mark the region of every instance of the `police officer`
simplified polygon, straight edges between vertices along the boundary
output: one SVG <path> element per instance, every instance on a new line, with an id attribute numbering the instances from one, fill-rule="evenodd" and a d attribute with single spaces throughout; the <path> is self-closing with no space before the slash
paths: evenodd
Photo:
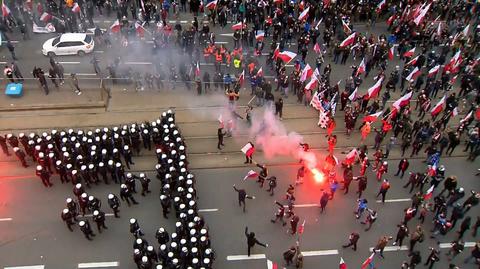
<path id="1" fill-rule="evenodd" d="M 88 220 L 83 220 L 79 222 L 79 224 L 80 228 L 83 233 L 88 240 L 92 240 L 91 236 L 95 236 L 95 235 L 92 230 L 90 224 Z"/>
<path id="2" fill-rule="evenodd" d="M 77 200 L 80 200 L 81 195 L 84 193 L 85 193 L 85 191 L 81 183 L 77 183 L 73 189 L 73 192 L 74 194 L 77 198 Z"/>
<path id="3" fill-rule="evenodd" d="M 145 196 L 145 193 L 150 193 L 151 191 L 147 188 L 149 188 L 149 184 L 151 180 L 147 177 L 146 176 L 144 173 L 140 173 L 140 175 L 139 176 L 142 188 L 142 192 L 141 195 L 144 196 Z"/>
<path id="4" fill-rule="evenodd" d="M 66 224 L 68 228 L 72 233 L 73 231 L 72 225 L 73 225 L 76 223 L 73 221 L 73 217 L 70 211 L 66 208 L 64 209 L 63 210 L 61 216 L 62 219 Z"/>
<path id="5" fill-rule="evenodd" d="M 136 219 L 135 218 L 131 218 L 129 221 L 130 225 L 130 232 L 137 238 L 144 235 L 144 234 L 141 230 L 139 225 Z"/>
<path id="6" fill-rule="evenodd" d="M 108 203 L 110 207 L 113 210 L 115 218 L 119 218 L 119 214 L 118 216 L 119 211 L 120 201 L 117 196 L 111 193 L 109 194 L 108 195 Z"/>
<path id="7" fill-rule="evenodd" d="M 126 201 L 128 206 L 132 205 L 129 203 L 138 204 L 138 203 L 134 198 L 131 192 L 127 186 L 128 185 L 122 184 L 121 186 L 120 193 L 120 197 L 122 201 Z"/>
<path id="8" fill-rule="evenodd" d="M 19 147 L 15 147 L 14 149 L 13 147 L 13 150 L 16 156 L 19 160 L 24 168 L 26 168 L 28 167 L 27 163 L 25 159 L 26 155 L 25 154 Z"/>
<path id="9" fill-rule="evenodd" d="M 105 213 L 99 210 L 95 210 L 94 212 L 93 210 L 93 219 L 97 225 L 97 226 L 99 233 L 103 233 L 102 232 L 101 228 L 108 229 L 106 225 L 105 224 Z"/>
<path id="10" fill-rule="evenodd" d="M 108 180 L 108 175 L 107 177 L 108 170 L 103 161 L 98 163 L 97 171 L 102 177 L 103 180 L 105 184 L 109 185 L 110 184 Z"/>
<path id="11" fill-rule="evenodd" d="M 50 181 L 50 173 L 40 165 L 38 165 L 36 170 L 36 174 L 42 181 L 45 187 L 52 187 L 53 185 Z"/>
<path id="12" fill-rule="evenodd" d="M 161 194 L 163 195 L 160 195 L 161 204 L 162 208 L 163 216 L 165 219 L 168 219 L 168 215 L 170 212 L 171 204 L 171 200 L 167 195 Z"/>
<path id="13" fill-rule="evenodd" d="M 67 171 L 65 165 L 63 165 L 61 160 L 57 160 L 55 163 L 55 169 L 57 173 L 58 174 L 59 174 L 62 184 L 68 182 L 69 182 L 67 175 Z"/>
<path id="14" fill-rule="evenodd" d="M 100 210 L 101 205 L 101 201 L 97 198 L 92 195 L 91 194 L 88 198 L 87 207 L 89 211 L 93 213 L 94 211 L 99 210 Z"/>
<path id="15" fill-rule="evenodd" d="M 167 244 L 169 240 L 169 235 L 167 231 L 162 227 L 158 229 L 155 236 L 158 241 L 159 245 Z"/>
<path id="16" fill-rule="evenodd" d="M 134 193 L 138 193 L 136 191 L 136 185 L 135 180 L 136 176 L 134 176 L 130 173 L 127 173 L 126 175 L 125 184 L 130 191 Z"/>
<path id="17" fill-rule="evenodd" d="M 133 161 L 132 160 L 132 152 L 127 144 L 123 148 L 122 154 L 125 160 L 125 163 L 128 169 L 130 169 L 130 164 L 134 165 Z"/>
<path id="18" fill-rule="evenodd" d="M 88 196 L 86 192 L 82 193 L 79 200 L 78 200 L 81 211 L 83 216 L 86 214 L 86 211 L 88 203 Z"/>
<path id="19" fill-rule="evenodd" d="M 78 222 L 77 217 L 79 213 L 78 211 L 79 207 L 77 203 L 71 198 L 67 198 L 66 200 L 66 204 L 67 208 L 71 214 L 74 220 Z"/>

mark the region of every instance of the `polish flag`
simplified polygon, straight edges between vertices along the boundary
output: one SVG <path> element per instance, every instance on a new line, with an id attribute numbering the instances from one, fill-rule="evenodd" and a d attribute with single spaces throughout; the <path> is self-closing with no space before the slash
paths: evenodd
<path id="1" fill-rule="evenodd" d="M 345 158 L 344 163 L 348 165 L 349 164 L 353 164 L 354 160 L 355 161 L 357 154 L 358 156 L 358 152 L 355 147 L 354 149 L 353 149 L 347 154 Z"/>
<path id="2" fill-rule="evenodd" d="M 428 71 L 428 77 L 434 77 L 438 72 L 440 68 L 440 65 L 437 65 L 435 66 Z"/>
<path id="3" fill-rule="evenodd" d="M 72 12 L 75 13 L 80 13 L 81 10 L 79 5 L 77 4 L 79 3 L 74 3 L 73 7 L 72 8 Z"/>
<path id="4" fill-rule="evenodd" d="M 297 56 L 297 54 L 293 52 L 287 51 L 282 51 L 284 52 L 279 52 L 277 56 L 278 57 L 284 62 L 287 64 Z"/>
<path id="5" fill-rule="evenodd" d="M 417 67 L 416 66 L 406 78 L 407 81 L 412 82 L 421 74 L 421 70 Z"/>
<path id="6" fill-rule="evenodd" d="M 420 24 L 423 19 L 430 8 L 431 4 L 431 3 L 426 6 L 426 7 L 422 9 L 418 15 L 418 16 L 415 17 L 414 22 L 417 26 Z"/>
<path id="7" fill-rule="evenodd" d="M 135 28 L 136 32 L 139 37 L 144 37 L 145 30 L 141 24 L 137 21 L 136 23 L 135 21 Z"/>
<path id="8" fill-rule="evenodd" d="M 434 189 L 434 186 L 432 185 L 423 196 L 424 200 L 428 200 L 432 198 Z"/>
<path id="9" fill-rule="evenodd" d="M 446 98 L 444 95 L 439 102 L 433 107 L 431 111 L 431 115 L 434 116 L 440 113 L 443 109 L 443 107 L 445 103 Z"/>
<path id="10" fill-rule="evenodd" d="M 300 235 L 304 233 L 304 230 L 306 221 L 305 219 L 298 229 L 298 234 Z"/>
<path id="11" fill-rule="evenodd" d="M 223 116 L 221 113 L 218 118 L 219 124 L 220 124 L 220 128 L 223 128 L 224 126 Z"/>
<path id="12" fill-rule="evenodd" d="M 376 11 L 377 13 L 381 13 L 384 8 L 385 8 L 386 4 L 386 0 L 382 0 L 377 6 Z"/>
<path id="13" fill-rule="evenodd" d="M 352 92 L 348 98 L 350 101 L 354 101 L 356 99 L 357 95 L 358 88 L 357 86 L 353 92 Z"/>
<path id="14" fill-rule="evenodd" d="M 267 259 L 267 269 L 278 269 L 278 264 L 273 262 L 272 261 Z"/>
<path id="15" fill-rule="evenodd" d="M 373 252 L 363 263 L 361 267 L 361 269 L 365 269 L 369 267 L 369 266 L 373 260 L 373 258 L 375 254 L 375 252 Z"/>
<path id="16" fill-rule="evenodd" d="M 453 85 L 456 81 L 458 77 L 458 75 L 453 76 L 450 80 L 449 83 L 449 84 Z"/>
<path id="17" fill-rule="evenodd" d="M 205 7 L 210 10 L 214 10 L 216 8 L 217 4 L 217 0 L 213 0 L 215 1 L 212 1 L 208 3 L 207 3 Z"/>
<path id="18" fill-rule="evenodd" d="M 196 64 L 195 75 L 197 78 L 200 77 L 200 69 L 198 61 L 197 62 Z"/>
<path id="19" fill-rule="evenodd" d="M 383 112 L 384 111 L 379 111 L 379 112 L 372 114 L 364 116 L 363 121 L 364 122 L 371 122 L 369 123 L 376 121 L 378 118 Z"/>
<path id="20" fill-rule="evenodd" d="M 346 22 L 342 19 L 342 23 L 343 29 L 346 34 L 350 34 L 352 31 Z"/>
<path id="21" fill-rule="evenodd" d="M 260 30 L 258 30 L 256 35 L 255 36 L 256 40 L 259 41 L 263 41 L 265 36 L 265 32 Z"/>
<path id="22" fill-rule="evenodd" d="M 238 23 L 231 26 L 232 30 L 236 31 L 237 30 L 242 30 L 240 29 L 245 28 L 244 24 L 241 22 Z"/>
<path id="23" fill-rule="evenodd" d="M 11 13 L 10 9 L 6 6 L 4 2 L 2 0 L 2 14 L 4 18 L 8 17 Z"/>
<path id="24" fill-rule="evenodd" d="M 382 86 L 383 78 L 380 78 L 372 87 L 368 89 L 367 94 L 368 92 L 368 99 L 370 99 L 376 97 L 380 91 Z"/>
<path id="25" fill-rule="evenodd" d="M 299 21 L 302 21 L 306 19 L 307 17 L 308 19 L 308 15 L 310 7 L 308 7 L 302 12 L 301 13 L 298 18 Z"/>
<path id="26" fill-rule="evenodd" d="M 458 115 L 459 114 L 458 109 L 458 107 L 456 107 L 452 110 L 451 115 L 453 117 L 454 117 Z"/>
<path id="27" fill-rule="evenodd" d="M 409 57 L 413 56 L 415 51 L 416 47 L 413 48 L 403 54 L 404 57 Z"/>
<path id="28" fill-rule="evenodd" d="M 255 149 L 252 144 L 252 142 L 251 144 L 250 142 L 246 144 L 241 150 L 246 156 L 250 156 L 254 153 Z"/>
<path id="29" fill-rule="evenodd" d="M 462 123 L 469 120 L 473 115 L 473 110 L 471 111 L 461 120 L 460 119 L 460 123 Z"/>
<path id="30" fill-rule="evenodd" d="M 414 65 L 415 65 L 419 57 L 420 56 L 418 56 L 414 58 L 405 64 L 405 66 Z"/>
<path id="31" fill-rule="evenodd" d="M 263 77 L 263 69 L 261 66 L 260 69 L 257 71 L 256 76 L 259 77 Z"/>
<path id="32" fill-rule="evenodd" d="M 246 180 L 248 178 L 254 178 L 258 176 L 258 173 L 253 170 L 250 170 L 246 175 L 243 180 Z"/>
<path id="33" fill-rule="evenodd" d="M 364 58 L 363 58 L 360 64 L 357 69 L 355 76 L 358 77 L 358 76 L 366 71 L 366 67 L 365 63 Z"/>
<path id="34" fill-rule="evenodd" d="M 301 82 L 303 82 L 312 77 L 313 73 L 313 71 L 309 64 L 306 64 L 306 65 L 302 71 L 300 79 Z"/>
<path id="35" fill-rule="evenodd" d="M 307 84 L 305 87 L 305 89 L 309 90 L 313 90 L 318 86 L 318 82 L 316 78 L 312 78 Z"/>
<path id="36" fill-rule="evenodd" d="M 273 59 L 277 59 L 278 56 L 280 52 L 279 47 L 279 45 L 277 45 L 276 49 L 274 51 L 273 55 Z"/>
<path id="37" fill-rule="evenodd" d="M 390 26 L 396 18 L 397 16 L 398 15 L 394 14 L 388 18 L 386 22 L 388 26 L 389 25 Z"/>
<path id="38" fill-rule="evenodd" d="M 465 37 L 467 37 L 470 25 L 468 23 L 467 25 L 462 32 L 462 35 Z"/>
<path id="39" fill-rule="evenodd" d="M 328 8 L 329 4 L 330 4 L 330 0 L 323 0 L 323 6 L 325 9 Z"/>
<path id="40" fill-rule="evenodd" d="M 339 47 L 342 48 L 346 47 L 353 44 L 355 41 L 356 36 L 356 32 L 353 33 L 346 38 L 345 40 L 340 43 Z"/>
<path id="41" fill-rule="evenodd" d="M 393 45 L 390 49 L 389 47 L 388 54 L 388 58 L 389 60 L 393 60 L 394 58 L 394 51 L 395 47 Z"/>
<path id="42" fill-rule="evenodd" d="M 242 86 L 245 79 L 245 70 L 243 70 L 238 79 L 238 82 L 240 86 Z"/>
<path id="43" fill-rule="evenodd" d="M 283 2 L 283 0 L 274 0 L 273 3 L 276 4 L 282 4 Z"/>
<path id="44" fill-rule="evenodd" d="M 316 68 L 313 73 L 313 76 L 317 81 L 320 76 L 320 72 L 318 68 Z"/>
<path id="45" fill-rule="evenodd" d="M 310 105 L 316 109 L 316 110 L 323 111 L 323 106 L 322 108 L 321 102 L 319 98 L 318 94 L 315 94 L 312 98 L 311 103 L 310 101 Z"/>
<path id="46" fill-rule="evenodd" d="M 457 72 L 458 72 L 458 68 L 462 61 L 461 52 L 461 50 L 458 50 L 455 55 L 451 58 L 447 65 L 445 65 L 443 73 L 444 72 L 449 71 L 454 73 Z"/>
<path id="47" fill-rule="evenodd" d="M 119 20 L 117 19 L 110 27 L 110 31 L 113 33 L 118 33 L 120 31 L 121 27 Z"/>
<path id="48" fill-rule="evenodd" d="M 410 92 L 404 95 L 394 102 L 392 106 L 396 109 L 399 110 L 403 107 L 409 104 L 410 101 L 413 95 L 413 91 L 410 91 Z"/>
<path id="49" fill-rule="evenodd" d="M 46 23 L 52 19 L 54 17 L 50 14 L 45 12 L 40 16 L 40 20 Z"/>
<path id="50" fill-rule="evenodd" d="M 318 43 L 316 43 L 313 48 L 314 51 L 318 54 L 322 53 L 321 52 L 321 49 Z"/>
<path id="51" fill-rule="evenodd" d="M 339 265 L 339 269 L 347 269 L 347 266 L 343 259 L 343 257 L 341 257 Z"/>

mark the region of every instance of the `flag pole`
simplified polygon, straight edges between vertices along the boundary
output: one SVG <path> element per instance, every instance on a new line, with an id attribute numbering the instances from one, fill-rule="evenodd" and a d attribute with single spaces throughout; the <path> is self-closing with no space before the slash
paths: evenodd
<path id="1" fill-rule="evenodd" d="M 257 96 L 253 96 L 247 104 L 247 105 L 251 105 L 250 104 L 256 97 Z"/>

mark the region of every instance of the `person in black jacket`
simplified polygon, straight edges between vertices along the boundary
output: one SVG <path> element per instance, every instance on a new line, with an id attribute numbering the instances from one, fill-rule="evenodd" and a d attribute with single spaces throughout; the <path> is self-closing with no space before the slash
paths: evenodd
<path id="1" fill-rule="evenodd" d="M 255 233 L 253 232 L 248 233 L 248 227 L 246 227 L 245 230 L 245 235 L 247 238 L 248 256 L 250 256 L 251 248 L 255 246 L 255 244 L 261 245 L 262 246 L 266 248 L 267 246 L 268 248 L 268 244 L 264 244 L 258 241 L 255 236 Z"/>
<path id="2" fill-rule="evenodd" d="M 234 190 L 238 193 L 238 200 L 239 206 L 242 206 L 243 203 L 243 212 L 245 212 L 245 208 L 246 204 L 245 203 L 245 199 L 255 199 L 255 196 L 251 196 L 247 195 L 246 191 L 243 189 L 237 189 L 235 183 L 233 186 Z"/>

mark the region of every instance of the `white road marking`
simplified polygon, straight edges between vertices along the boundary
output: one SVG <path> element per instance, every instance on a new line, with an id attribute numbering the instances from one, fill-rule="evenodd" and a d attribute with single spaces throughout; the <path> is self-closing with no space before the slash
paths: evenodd
<path id="1" fill-rule="evenodd" d="M 98 74 L 94 73 L 74 73 L 76 76 L 95 76 Z M 71 75 L 72 73 L 66 73 L 66 75 Z"/>
<path id="2" fill-rule="evenodd" d="M 386 203 L 404 202 L 407 202 L 412 200 L 409 198 L 404 198 L 402 199 L 386 199 L 385 202 Z M 382 201 L 380 200 L 376 200 L 377 203 L 382 203 Z"/>
<path id="3" fill-rule="evenodd" d="M 112 213 L 105 213 L 106 218 L 107 217 L 111 217 L 115 215 Z M 93 217 L 93 214 L 87 214 L 83 217 Z"/>
<path id="4" fill-rule="evenodd" d="M 404 251 L 408 250 L 408 247 L 406 246 L 400 246 L 402 247 L 394 246 L 388 246 L 384 248 L 384 252 L 400 251 Z M 370 249 L 370 252 L 372 252 L 374 248 L 372 246 Z"/>
<path id="5" fill-rule="evenodd" d="M 223 34 L 219 34 L 220 36 L 224 36 L 233 37 L 234 33 L 227 33 Z"/>
<path id="6" fill-rule="evenodd" d="M 291 64 L 287 64 L 287 65 L 284 66 L 286 67 L 293 67 L 295 66 Z"/>
<path id="7" fill-rule="evenodd" d="M 338 255 L 339 253 L 340 252 L 336 249 L 331 249 L 333 250 L 328 250 L 310 251 L 302 251 L 302 253 L 304 257 L 313 256 L 317 256 L 334 255 Z"/>
<path id="8" fill-rule="evenodd" d="M 0 62 L 0 64 L 6 64 L 8 62 Z"/>
<path id="9" fill-rule="evenodd" d="M 82 62 L 58 62 L 61 64 L 79 64 Z"/>
<path id="10" fill-rule="evenodd" d="M 117 267 L 119 266 L 119 262 L 92 262 L 90 263 L 80 263 L 78 264 L 78 268 L 95 268 L 112 267 Z"/>
<path id="11" fill-rule="evenodd" d="M 0 222 L 12 221 L 14 219 L 10 218 L 0 218 Z"/>
<path id="12" fill-rule="evenodd" d="M 213 63 L 200 63 L 200 66 L 212 66 L 215 64 Z"/>
<path id="13" fill-rule="evenodd" d="M 300 208 L 315 207 L 320 207 L 320 205 L 318 204 L 297 204 L 293 206 L 296 208 Z M 283 207 L 287 208 L 288 206 L 286 205 Z"/>
<path id="14" fill-rule="evenodd" d="M 10 40 L 11 43 L 19 43 L 19 41 L 15 40 Z M 7 43 L 7 41 L 2 41 L 2 43 Z"/>
<path id="15" fill-rule="evenodd" d="M 6 267 L 3 269 L 44 269 L 45 267 L 45 265 L 28 265 L 26 266 L 18 266 Z"/>
<path id="16" fill-rule="evenodd" d="M 229 42 L 227 41 L 215 41 L 215 44 L 229 44 Z"/>
<path id="17" fill-rule="evenodd" d="M 227 256 L 227 260 L 230 261 L 248 260 L 266 259 L 266 255 L 264 254 L 253 254 L 249 256 L 247 255 L 237 255 Z"/>
<path id="18" fill-rule="evenodd" d="M 104 53 L 104 51 L 100 50 L 96 51 L 93 52 L 95 53 Z"/>
<path id="19" fill-rule="evenodd" d="M 216 212 L 220 210 L 216 208 L 211 208 L 213 209 L 199 209 L 198 212 Z"/>
<path id="20" fill-rule="evenodd" d="M 125 64 L 132 65 L 150 65 L 153 63 L 151 62 L 125 62 Z"/>
<path id="21" fill-rule="evenodd" d="M 439 247 L 442 248 L 451 248 L 451 243 L 443 243 L 439 244 Z M 468 247 L 474 247 L 476 244 L 476 242 L 465 242 L 465 245 L 463 246 Z"/>

